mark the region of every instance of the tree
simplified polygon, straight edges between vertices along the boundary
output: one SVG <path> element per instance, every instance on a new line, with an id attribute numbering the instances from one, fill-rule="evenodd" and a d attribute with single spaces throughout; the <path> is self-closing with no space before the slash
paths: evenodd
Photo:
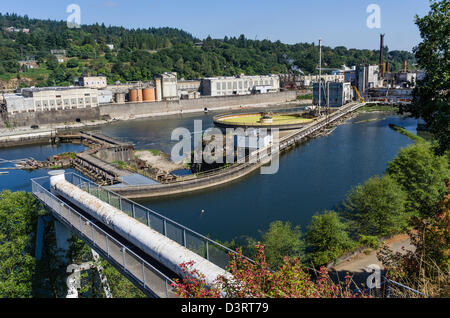
<path id="1" fill-rule="evenodd" d="M 303 254 L 304 244 L 301 238 L 301 233 L 299 225 L 293 228 L 290 222 L 284 223 L 280 221 L 276 221 L 271 223 L 268 231 L 263 234 L 263 243 L 265 247 L 268 261 L 274 270 L 278 268 L 283 264 L 284 257 L 299 257 Z"/>
<path id="2" fill-rule="evenodd" d="M 433 0 L 431 4 L 431 9 L 427 16 L 420 18 L 416 15 L 416 23 L 419 28 L 423 42 L 419 44 L 415 51 L 418 65 L 426 71 L 425 79 L 419 82 L 413 93 L 413 103 L 408 109 L 414 116 L 423 118 L 438 141 L 438 153 L 442 154 L 446 151 L 450 149 L 450 113 L 449 98 L 450 76 L 450 61 L 449 48 L 450 20 L 449 16 L 450 6 L 450 0 L 444 0 L 439 1 Z"/>
<path id="3" fill-rule="evenodd" d="M 31 193 L 4 191 L 0 193 L 0 298 L 20 298 L 32 296 L 32 283 L 35 265 L 34 257 L 32 255 L 36 224 L 38 215 L 45 213 L 41 206 Z"/>
<path id="4" fill-rule="evenodd" d="M 429 297 L 450 297 L 450 289 L 449 285 L 450 273 L 450 255 L 449 251 L 450 241 L 450 224 L 449 201 L 447 198 L 443 203 L 443 208 L 440 213 L 432 217 L 414 217 L 411 223 L 413 228 L 409 233 L 411 244 L 416 248 L 400 252 L 394 252 L 386 246 L 376 255 L 382 262 L 387 272 L 389 278 L 420 291 Z"/>
<path id="5" fill-rule="evenodd" d="M 388 164 L 387 174 L 392 178 L 400 185 L 407 194 L 407 198 L 406 207 L 407 211 L 416 215 L 429 216 L 436 215 L 441 209 L 439 204 L 448 192 L 445 182 L 450 178 L 448 162 L 447 157 L 438 156 L 434 154 L 429 143 L 418 143 L 401 149 L 395 159 Z"/>
<path id="6" fill-rule="evenodd" d="M 373 236 L 385 236 L 399 233 L 407 228 L 407 214 L 405 210 L 406 198 L 406 194 L 393 178 L 388 176 L 380 177 L 377 176 L 370 179 L 363 184 L 354 188 L 348 196 L 344 204 L 346 210 L 345 214 L 351 221 L 352 226 L 358 234 Z"/>
<path id="7" fill-rule="evenodd" d="M 346 230 L 347 226 L 341 222 L 337 213 L 333 211 L 327 211 L 323 214 L 319 215 L 314 215 L 305 235 L 305 239 L 308 256 L 315 266 L 322 265 L 332 261 L 354 246 L 354 244 L 350 239 Z"/>

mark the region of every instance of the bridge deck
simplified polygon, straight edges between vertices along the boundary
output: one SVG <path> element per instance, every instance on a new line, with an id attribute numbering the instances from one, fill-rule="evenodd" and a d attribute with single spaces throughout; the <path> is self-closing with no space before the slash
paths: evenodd
<path id="1" fill-rule="evenodd" d="M 43 185 L 47 179 L 41 178 L 32 180 L 32 191 L 35 197 L 45 205 L 60 222 L 68 227 L 105 259 L 109 262 L 147 295 L 153 297 L 168 298 L 172 298 L 176 297 L 171 286 L 174 275 L 170 277 L 168 271 L 161 271 L 153 265 L 154 261 L 150 259 L 134 248 L 130 247 L 130 243 L 115 235 L 102 226 L 87 217 L 73 207 L 52 194 Z"/>

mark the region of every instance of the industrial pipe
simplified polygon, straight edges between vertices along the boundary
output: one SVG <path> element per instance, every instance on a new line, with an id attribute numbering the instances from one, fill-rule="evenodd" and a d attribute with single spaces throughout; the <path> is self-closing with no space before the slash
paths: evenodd
<path id="1" fill-rule="evenodd" d="M 179 265 L 190 261 L 194 262 L 193 268 L 204 274 L 208 285 L 212 285 L 219 276 L 223 276 L 231 278 L 231 274 L 211 262 L 188 249 L 128 215 L 122 211 L 106 203 L 94 196 L 82 190 L 65 179 L 64 171 L 61 171 L 57 174 L 53 173 L 50 179 L 50 184 L 53 192 L 57 195 L 67 200 L 88 213 L 93 217 L 107 226 L 118 234 L 134 244 L 144 252 L 174 272 L 183 277 L 185 275 Z"/>

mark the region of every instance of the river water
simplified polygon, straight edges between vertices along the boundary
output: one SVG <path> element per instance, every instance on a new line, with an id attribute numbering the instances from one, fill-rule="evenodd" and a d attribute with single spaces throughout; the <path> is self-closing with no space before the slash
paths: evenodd
<path id="1" fill-rule="evenodd" d="M 260 238 L 260 230 L 266 230 L 271 222 L 276 220 L 289 221 L 294 225 L 300 225 L 304 231 L 315 213 L 336 208 L 352 188 L 373 176 L 383 174 L 387 167 L 387 163 L 395 157 L 399 149 L 412 143 L 410 139 L 390 129 L 388 125 L 392 123 L 403 127 L 416 134 L 417 120 L 383 113 L 364 113 L 337 127 L 332 134 L 311 140 L 281 155 L 279 173 L 272 175 L 262 175 L 257 171 L 237 181 L 211 190 L 165 199 L 145 201 L 141 203 L 166 216 L 200 233 L 222 241 L 245 236 Z M 213 126 L 212 117 L 214 113 L 194 114 L 175 117 L 156 118 L 114 123 L 98 128 L 104 134 L 134 143 L 137 149 L 158 149 L 168 153 L 176 142 L 170 140 L 173 128 L 184 127 L 193 132 L 194 119 L 202 119 L 204 129 Z M 0 149 L 0 159 L 17 159 L 31 156 L 36 159 L 41 160 L 58 153 L 70 151 L 81 151 L 84 146 L 65 144 L 58 146 L 42 145 Z M 30 191 L 30 178 L 47 175 L 46 171 L 41 170 L 33 172 L 11 171 L 9 175 L 0 175 L 0 190 L 9 189 L 13 191 L 22 190 Z"/>

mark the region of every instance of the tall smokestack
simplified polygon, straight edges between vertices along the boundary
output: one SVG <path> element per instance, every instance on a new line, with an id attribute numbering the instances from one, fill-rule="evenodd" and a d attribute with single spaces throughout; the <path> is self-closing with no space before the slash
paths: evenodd
<path id="1" fill-rule="evenodd" d="M 404 64 L 404 73 L 407 73 L 407 62 L 405 59 Z"/>
<path id="2" fill-rule="evenodd" d="M 380 70 L 381 78 L 384 78 L 384 63 L 383 59 L 384 51 L 384 38 L 385 34 L 380 34 L 380 60 L 379 62 L 380 66 Z"/>

